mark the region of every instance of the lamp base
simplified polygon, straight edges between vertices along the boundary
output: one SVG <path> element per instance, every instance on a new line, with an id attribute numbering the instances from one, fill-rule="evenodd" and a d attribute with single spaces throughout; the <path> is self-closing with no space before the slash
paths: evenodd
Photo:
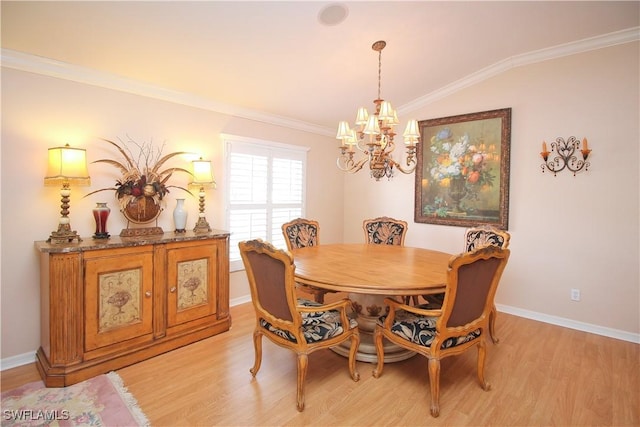
<path id="1" fill-rule="evenodd" d="M 52 232 L 47 242 L 53 244 L 59 244 L 78 243 L 82 241 L 82 240 L 76 231 L 72 230 L 71 229 L 69 224 L 59 224 L 58 230 Z"/>
<path id="2" fill-rule="evenodd" d="M 207 233 L 211 231 L 211 228 L 205 217 L 199 217 L 193 230 L 196 233 Z"/>

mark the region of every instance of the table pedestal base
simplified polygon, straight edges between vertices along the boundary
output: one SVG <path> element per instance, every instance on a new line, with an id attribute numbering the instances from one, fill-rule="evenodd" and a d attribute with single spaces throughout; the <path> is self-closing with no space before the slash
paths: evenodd
<path id="1" fill-rule="evenodd" d="M 383 302 L 385 296 L 381 295 L 373 295 L 350 293 L 349 297 L 353 303 L 355 312 L 354 317 L 358 322 L 360 333 L 360 345 L 356 354 L 356 360 L 371 363 L 377 363 L 377 355 L 373 339 L 373 333 L 378 317 L 386 311 L 386 307 Z M 384 362 L 388 363 L 406 360 L 414 356 L 417 353 L 407 350 L 384 339 Z M 335 352 L 343 356 L 348 357 L 351 344 L 349 340 L 338 346 L 330 348 Z"/>
<path id="2" fill-rule="evenodd" d="M 372 335 L 361 330 L 360 335 L 361 340 L 359 348 L 356 354 L 356 360 L 371 363 L 377 363 L 377 356 Z M 391 363 L 406 360 L 416 355 L 417 354 L 384 340 L 384 363 Z M 345 342 L 337 346 L 331 348 L 334 352 L 343 356 L 348 357 L 350 348 L 350 342 Z"/>

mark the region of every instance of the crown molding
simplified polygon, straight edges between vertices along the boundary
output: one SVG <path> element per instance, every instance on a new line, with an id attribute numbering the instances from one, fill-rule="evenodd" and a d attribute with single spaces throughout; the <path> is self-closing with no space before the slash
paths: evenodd
<path id="1" fill-rule="evenodd" d="M 173 90 L 104 72 L 48 58 L 3 48 L 1 55 L 1 65 L 8 68 L 105 88 L 206 110 L 228 115 L 321 135 L 332 136 L 333 131 L 325 127 L 289 118 L 240 107 L 197 96 L 183 92 Z"/>
<path id="2" fill-rule="evenodd" d="M 640 26 L 623 30 L 556 46 L 514 56 L 498 62 L 456 81 L 437 90 L 398 107 L 398 115 L 405 115 L 413 111 L 424 107 L 438 100 L 446 97 L 465 88 L 476 84 L 514 68 L 598 49 L 610 47 L 640 40 Z"/>
<path id="3" fill-rule="evenodd" d="M 30 54 L 3 48 L 1 52 L 1 66 L 9 68 L 72 81 L 166 101 L 237 117 L 325 136 L 334 136 L 334 130 L 323 126 L 223 103 L 182 92 L 176 91 L 84 67 Z M 628 29 L 514 56 L 498 62 L 430 93 L 398 107 L 398 114 L 404 115 L 421 108 L 463 89 L 500 74 L 513 68 L 557 58 L 640 40 L 640 26 Z"/>

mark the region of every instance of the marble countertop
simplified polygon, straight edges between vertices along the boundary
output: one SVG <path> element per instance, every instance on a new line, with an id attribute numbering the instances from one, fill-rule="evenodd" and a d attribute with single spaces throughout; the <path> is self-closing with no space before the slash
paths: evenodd
<path id="1" fill-rule="evenodd" d="M 46 241 L 36 241 L 35 246 L 38 251 L 48 253 L 64 253 L 79 252 L 100 249 L 110 249 L 122 247 L 127 247 L 140 246 L 150 244 L 181 242 L 212 239 L 213 238 L 226 238 L 231 234 L 227 231 L 214 229 L 206 233 L 196 233 L 192 231 L 187 231 L 183 233 L 169 232 L 158 234 L 129 237 L 113 236 L 106 239 L 95 239 L 92 237 L 81 237 L 82 241 L 78 242 L 59 244 L 52 244 Z"/>

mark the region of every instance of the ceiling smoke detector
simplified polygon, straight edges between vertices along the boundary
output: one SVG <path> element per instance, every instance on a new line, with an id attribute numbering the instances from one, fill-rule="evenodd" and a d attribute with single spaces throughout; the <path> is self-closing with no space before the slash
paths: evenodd
<path id="1" fill-rule="evenodd" d="M 348 14 L 348 9 L 346 5 L 339 3 L 334 3 L 328 5 L 321 9 L 318 15 L 318 19 L 321 24 L 328 26 L 334 26 L 339 24 L 347 18 Z"/>

